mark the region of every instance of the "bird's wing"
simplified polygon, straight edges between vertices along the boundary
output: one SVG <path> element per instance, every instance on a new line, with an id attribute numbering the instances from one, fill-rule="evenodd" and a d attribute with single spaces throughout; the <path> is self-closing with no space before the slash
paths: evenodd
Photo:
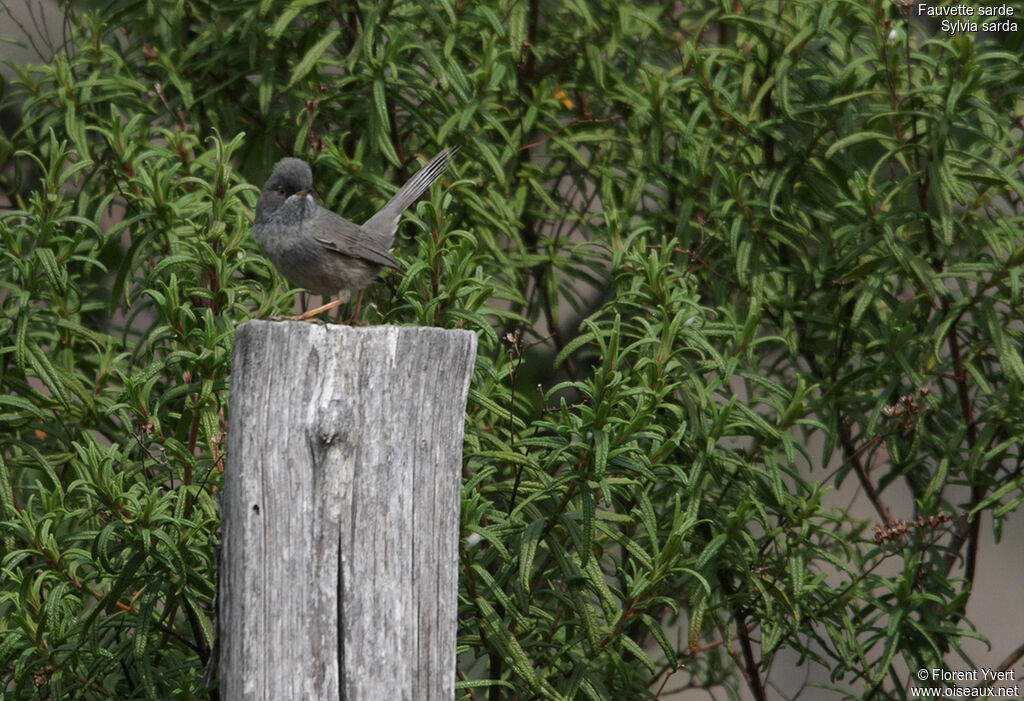
<path id="1" fill-rule="evenodd" d="M 308 224 L 313 239 L 326 248 L 349 257 L 361 259 L 373 264 L 400 270 L 399 262 L 391 256 L 389 252 L 376 245 L 372 237 L 359 226 L 326 209 L 322 209 Z"/>

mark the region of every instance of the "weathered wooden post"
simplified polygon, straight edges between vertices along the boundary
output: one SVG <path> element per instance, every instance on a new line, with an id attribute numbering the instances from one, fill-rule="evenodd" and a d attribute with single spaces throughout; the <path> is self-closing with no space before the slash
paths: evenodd
<path id="1" fill-rule="evenodd" d="M 454 696 L 461 459 L 465 404 L 476 353 L 475 334 L 434 328 L 368 327 L 253 321 L 237 328 L 234 352 L 223 519 L 224 535 L 219 591 L 220 687 L 222 701 L 376 701 L 391 699 L 450 701 Z"/>

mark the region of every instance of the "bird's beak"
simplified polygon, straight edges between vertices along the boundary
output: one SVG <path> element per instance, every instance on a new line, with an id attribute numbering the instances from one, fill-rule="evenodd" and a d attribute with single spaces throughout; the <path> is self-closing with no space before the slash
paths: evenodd
<path id="1" fill-rule="evenodd" d="M 305 190 L 300 190 L 295 193 L 298 196 L 302 197 L 306 197 L 310 195 L 310 191 L 303 189 Z"/>

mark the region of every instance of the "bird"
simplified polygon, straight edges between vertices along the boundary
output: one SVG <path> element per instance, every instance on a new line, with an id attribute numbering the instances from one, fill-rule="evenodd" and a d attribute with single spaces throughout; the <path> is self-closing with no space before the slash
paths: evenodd
<path id="1" fill-rule="evenodd" d="M 312 197 L 313 185 L 312 169 L 308 163 L 298 158 L 288 157 L 277 162 L 258 199 L 251 233 L 273 265 L 292 284 L 319 295 L 339 295 L 334 301 L 290 319 L 306 320 L 345 302 L 351 295 L 373 283 L 383 268 L 400 269 L 400 264 L 390 253 L 401 216 L 448 167 L 459 147 L 450 147 L 441 151 L 420 170 L 375 214 L 362 225 L 358 225 L 323 207 Z"/>

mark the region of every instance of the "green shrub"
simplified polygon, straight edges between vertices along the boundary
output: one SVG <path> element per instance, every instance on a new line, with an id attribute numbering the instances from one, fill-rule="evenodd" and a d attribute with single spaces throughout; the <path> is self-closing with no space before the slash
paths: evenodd
<path id="1" fill-rule="evenodd" d="M 982 523 L 1000 529 L 1024 498 L 1022 317 L 1024 76 L 1018 32 L 982 38 L 907 23 L 899 4 L 837 2 L 629 4 L 607 2 L 328 3 L 330 2 L 118 2 L 100 12 L 69 8 L 60 51 L 3 84 L 3 106 L 18 118 L 0 142 L 7 207 L 0 217 L 0 684 L 11 699 L 190 699 L 211 697 L 215 571 L 233 330 L 245 320 L 286 312 L 294 296 L 247 236 L 256 193 L 276 159 L 289 153 L 310 159 L 327 206 L 361 222 L 443 144 L 463 146 L 452 172 L 408 218 L 395 251 L 408 268 L 367 291 L 357 309 L 363 322 L 470 327 L 482 341 L 467 412 L 458 678 L 461 699 L 650 699 L 685 686 L 763 698 L 791 666 L 841 696 L 903 698 L 917 669 L 972 664 L 964 640 L 985 637 L 964 617 L 974 586 Z M 870 507 L 851 507 L 830 492 L 853 485 Z"/>

